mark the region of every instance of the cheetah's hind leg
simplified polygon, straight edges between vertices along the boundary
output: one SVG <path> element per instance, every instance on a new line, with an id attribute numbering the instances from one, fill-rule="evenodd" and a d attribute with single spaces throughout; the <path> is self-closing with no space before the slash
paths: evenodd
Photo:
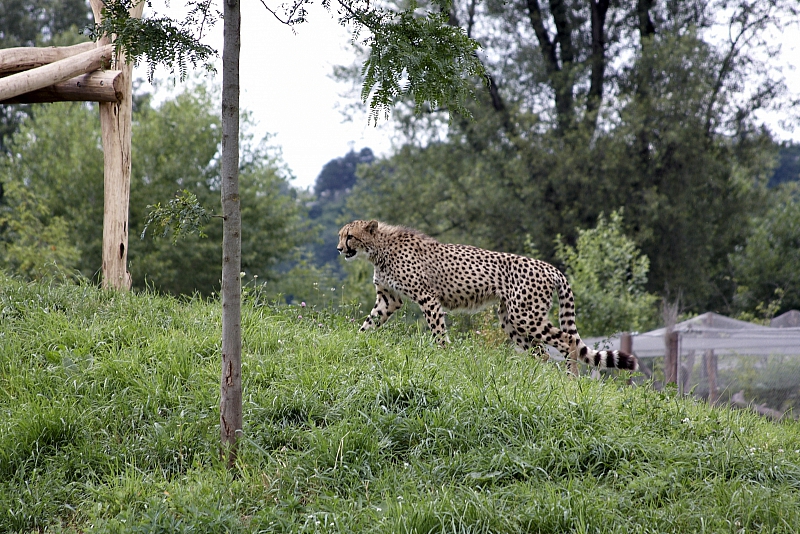
<path id="1" fill-rule="evenodd" d="M 514 343 L 516 351 L 520 353 L 531 353 L 543 362 L 548 361 L 550 355 L 544 343 L 534 338 L 526 333 L 520 333 L 518 329 L 512 324 L 508 317 L 508 311 L 504 302 L 501 301 L 497 311 L 501 326 L 504 332 L 508 335 L 510 340 Z"/>

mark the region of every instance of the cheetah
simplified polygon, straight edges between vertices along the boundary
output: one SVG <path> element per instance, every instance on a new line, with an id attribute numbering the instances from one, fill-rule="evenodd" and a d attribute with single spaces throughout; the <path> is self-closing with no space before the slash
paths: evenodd
<path id="1" fill-rule="evenodd" d="M 577 375 L 577 360 L 600 368 L 615 368 L 636 371 L 639 367 L 637 357 L 622 351 L 593 350 L 583 342 L 577 332 L 573 293 L 564 274 L 546 262 L 508 253 L 490 251 L 467 245 L 441 243 L 421 232 L 405 227 L 389 225 L 375 220 L 358 220 L 341 227 L 337 249 L 349 261 L 362 256 L 374 264 L 375 305 L 359 330 L 364 331 L 381 326 L 403 305 L 402 295 L 419 304 L 432 334 L 444 345 L 448 342 L 444 316 L 446 310 L 475 312 L 493 304 L 498 304 L 498 315 L 503 329 L 520 350 L 526 351 L 540 342 L 553 346 L 567 358 L 570 372 Z M 555 327 L 548 318 L 554 291 L 558 294 L 560 328 Z"/>

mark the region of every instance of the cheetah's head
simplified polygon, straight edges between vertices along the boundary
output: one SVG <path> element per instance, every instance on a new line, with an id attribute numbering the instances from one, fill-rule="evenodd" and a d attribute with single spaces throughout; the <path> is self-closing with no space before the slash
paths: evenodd
<path id="1" fill-rule="evenodd" d="M 346 260 L 350 261 L 360 254 L 367 254 L 369 248 L 374 239 L 378 226 L 378 221 L 374 220 L 368 221 L 358 220 L 349 223 L 340 229 L 339 234 L 339 240 L 337 248 L 340 254 L 344 254 Z"/>

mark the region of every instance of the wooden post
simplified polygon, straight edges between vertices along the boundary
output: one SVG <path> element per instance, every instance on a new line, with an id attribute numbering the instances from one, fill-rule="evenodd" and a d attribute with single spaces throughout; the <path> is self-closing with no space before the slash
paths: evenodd
<path id="1" fill-rule="evenodd" d="M 625 352 L 628 354 L 633 354 L 633 341 L 632 336 L 630 332 L 624 332 L 621 337 L 620 342 L 620 351 Z M 633 379 L 632 374 L 627 381 L 628 385 L 633 385 Z"/>
<path id="2" fill-rule="evenodd" d="M 717 382 L 717 357 L 713 349 L 704 351 L 703 358 L 704 368 L 708 386 L 708 404 L 715 405 L 718 399 Z"/>
<path id="3" fill-rule="evenodd" d="M 677 383 L 678 378 L 679 346 L 679 332 L 673 332 L 668 333 L 667 336 L 666 351 L 664 363 L 665 368 L 664 372 L 665 376 L 665 384 L 670 383 Z"/>
<path id="4" fill-rule="evenodd" d="M 103 287 L 118 289 L 131 289 L 131 278 L 127 268 L 128 236 L 128 214 L 130 190 L 131 159 L 132 85 L 131 77 L 133 65 L 125 60 L 124 55 L 120 54 L 115 59 L 115 66 L 122 74 L 118 102 L 99 102 L 104 154 L 104 209 L 102 265 L 103 275 Z M 102 21 L 103 0 L 89 0 L 97 23 Z M 130 14 L 132 18 L 141 18 L 145 2 L 142 0 L 131 9 Z M 97 42 L 98 47 L 106 45 L 109 41 L 105 38 Z"/>

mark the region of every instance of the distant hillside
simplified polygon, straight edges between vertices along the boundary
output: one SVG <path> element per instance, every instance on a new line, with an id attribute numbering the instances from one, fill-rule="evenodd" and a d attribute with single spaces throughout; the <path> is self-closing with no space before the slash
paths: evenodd
<path id="1" fill-rule="evenodd" d="M 792 181 L 800 181 L 800 144 L 790 143 L 783 143 L 779 151 L 779 163 L 768 183 L 771 188 L 779 184 Z"/>
<path id="2" fill-rule="evenodd" d="M 352 150 L 343 157 L 334 159 L 326 163 L 316 180 L 314 187 L 315 200 L 309 205 L 309 217 L 316 223 L 322 226 L 321 238 L 322 242 L 311 246 L 315 261 L 318 266 L 329 265 L 335 272 L 340 272 L 340 266 L 337 260 L 338 254 L 336 249 L 338 237 L 338 231 L 347 212 L 346 203 L 352 189 L 356 182 L 356 173 L 358 166 L 371 164 L 375 159 L 373 152 L 368 148 L 363 148 L 357 153 Z"/>

